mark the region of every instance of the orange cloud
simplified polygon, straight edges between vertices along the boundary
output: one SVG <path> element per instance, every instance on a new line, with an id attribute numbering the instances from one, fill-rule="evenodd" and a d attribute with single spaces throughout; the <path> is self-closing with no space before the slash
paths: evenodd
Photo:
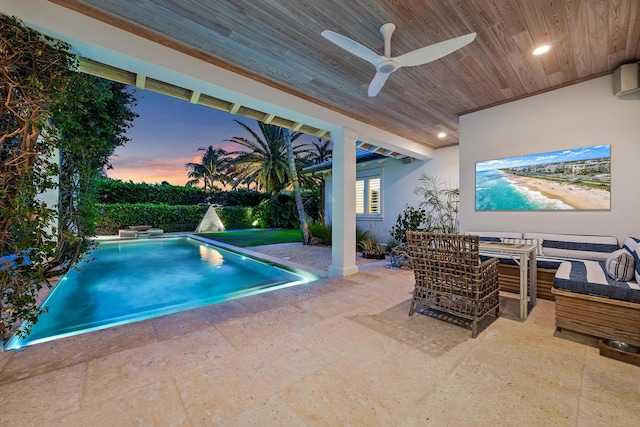
<path id="1" fill-rule="evenodd" d="M 124 181 L 143 182 L 151 184 L 158 183 L 166 181 L 173 185 L 185 185 L 188 180 L 187 173 L 184 164 L 191 162 L 198 161 L 202 158 L 197 157 L 193 158 L 189 157 L 175 158 L 151 158 L 129 157 L 125 158 L 113 157 L 111 161 L 113 169 L 107 171 L 108 177 Z"/>

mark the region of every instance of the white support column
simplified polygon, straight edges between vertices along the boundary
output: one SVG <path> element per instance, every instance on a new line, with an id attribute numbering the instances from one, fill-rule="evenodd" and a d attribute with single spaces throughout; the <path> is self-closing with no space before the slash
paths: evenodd
<path id="1" fill-rule="evenodd" d="M 355 210 L 356 153 L 355 149 L 358 138 L 358 133 L 350 129 L 342 129 L 337 131 L 331 130 L 333 146 L 332 169 L 332 263 L 329 268 L 329 276 L 345 276 L 357 273 L 355 231 L 356 227 Z"/>

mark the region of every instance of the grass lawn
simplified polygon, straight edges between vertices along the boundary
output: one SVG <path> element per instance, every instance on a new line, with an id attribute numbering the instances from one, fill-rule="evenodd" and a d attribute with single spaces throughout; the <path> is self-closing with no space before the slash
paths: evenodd
<path id="1" fill-rule="evenodd" d="M 203 233 L 197 234 L 200 236 L 232 245 L 240 247 L 248 247 L 282 243 L 299 242 L 303 242 L 302 232 L 298 229 L 253 229 L 255 230 L 225 232 Z"/>

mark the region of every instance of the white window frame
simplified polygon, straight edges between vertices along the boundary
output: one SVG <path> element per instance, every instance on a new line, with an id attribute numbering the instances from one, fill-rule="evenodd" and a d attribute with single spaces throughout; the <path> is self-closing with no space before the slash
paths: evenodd
<path id="1" fill-rule="evenodd" d="M 383 196 L 383 178 L 382 169 L 360 171 L 356 173 L 356 219 L 360 220 L 363 219 L 373 220 L 377 219 L 382 220 L 384 211 Z M 378 178 L 380 183 L 379 192 L 379 213 L 369 213 L 371 208 L 370 187 L 371 180 L 374 180 Z M 362 182 L 362 195 L 364 212 L 358 214 L 358 182 Z"/>

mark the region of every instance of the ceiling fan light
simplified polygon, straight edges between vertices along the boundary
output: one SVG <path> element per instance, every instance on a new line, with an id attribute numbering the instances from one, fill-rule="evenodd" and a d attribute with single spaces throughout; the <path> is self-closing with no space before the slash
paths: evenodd
<path id="1" fill-rule="evenodd" d="M 533 54 L 536 55 L 540 55 L 549 51 L 551 47 L 549 46 L 551 45 L 542 45 L 533 50 Z"/>

